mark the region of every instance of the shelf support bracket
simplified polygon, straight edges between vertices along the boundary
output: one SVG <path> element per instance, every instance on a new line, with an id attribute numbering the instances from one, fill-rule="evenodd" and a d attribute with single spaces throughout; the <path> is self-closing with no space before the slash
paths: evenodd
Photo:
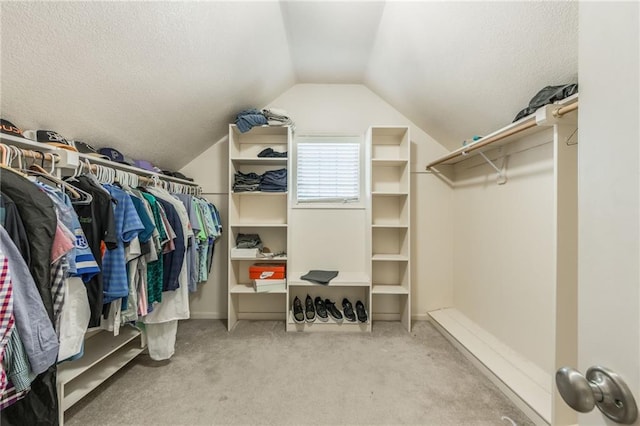
<path id="1" fill-rule="evenodd" d="M 479 152 L 480 156 L 496 171 L 497 175 L 497 183 L 498 185 L 502 185 L 506 183 L 507 179 L 507 178 L 503 171 L 494 164 L 484 153 L 485 152 Z"/>

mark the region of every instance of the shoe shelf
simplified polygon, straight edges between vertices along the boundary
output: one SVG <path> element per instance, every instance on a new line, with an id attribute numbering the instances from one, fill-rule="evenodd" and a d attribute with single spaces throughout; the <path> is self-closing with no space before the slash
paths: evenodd
<path id="1" fill-rule="evenodd" d="M 330 317 L 325 322 L 321 321 L 317 318 L 312 322 L 298 323 L 294 321 L 293 312 L 290 308 L 287 317 L 286 331 L 311 332 L 326 332 L 330 331 L 341 332 L 367 332 L 371 331 L 371 321 L 363 322 L 350 322 L 343 319 L 343 321 L 339 322 Z"/>

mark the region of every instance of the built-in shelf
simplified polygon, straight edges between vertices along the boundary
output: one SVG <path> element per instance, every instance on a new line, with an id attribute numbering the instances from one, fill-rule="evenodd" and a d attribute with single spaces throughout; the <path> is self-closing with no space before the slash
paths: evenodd
<path id="1" fill-rule="evenodd" d="M 326 322 L 321 321 L 317 319 L 313 322 L 298 323 L 293 320 L 293 312 L 289 310 L 287 322 L 287 331 L 326 332 L 332 331 L 343 332 L 356 332 L 369 331 L 370 327 L 370 323 L 369 321 L 362 323 L 358 321 L 354 322 L 351 322 L 344 320 L 340 322 L 336 321 L 329 316 Z"/>
<path id="2" fill-rule="evenodd" d="M 378 196 L 407 196 L 409 192 L 403 191 L 394 192 L 384 191 L 373 191 L 371 195 L 375 197 Z"/>
<path id="3" fill-rule="evenodd" d="M 237 222 L 229 226 L 232 228 L 246 228 L 250 227 L 255 228 L 287 228 L 288 224 L 276 223 L 241 223 Z"/>
<path id="4" fill-rule="evenodd" d="M 429 163 L 426 167 L 427 170 L 442 165 L 452 165 L 465 160 L 484 151 L 508 144 L 524 137 L 544 130 L 555 124 L 559 118 L 574 111 L 578 108 L 578 93 L 554 104 L 544 106 L 540 108 L 534 113 L 504 127 L 470 144 L 461 147 L 456 150 Z"/>
<path id="5" fill-rule="evenodd" d="M 265 309 L 263 302 L 271 296 L 276 299 L 282 299 L 282 295 L 287 296 L 287 289 L 264 292 L 256 292 L 249 275 L 249 269 L 253 263 L 288 263 L 288 256 L 266 257 L 258 256 L 251 258 L 231 256 L 231 251 L 235 246 L 239 233 L 258 234 L 265 249 L 267 248 L 273 253 L 287 253 L 289 235 L 289 193 L 285 191 L 276 192 L 268 191 L 232 191 L 236 172 L 263 174 L 269 170 L 289 169 L 290 157 L 258 157 L 259 153 L 268 148 L 278 152 L 289 152 L 292 134 L 290 126 L 256 126 L 245 132 L 240 132 L 236 125 L 229 125 L 229 181 L 228 244 L 229 250 L 227 291 L 228 295 L 228 329 L 232 330 L 239 319 L 286 319 L 286 308 L 284 304 L 279 308 L 269 308 Z M 291 177 L 287 172 L 287 188 L 291 188 Z"/>
<path id="6" fill-rule="evenodd" d="M 104 331 L 99 332 L 85 341 L 83 357 L 77 360 L 64 362 L 58 365 L 57 380 L 57 386 L 59 405 L 59 423 L 63 424 L 65 411 L 75 404 L 137 356 L 144 350 L 144 346 L 140 330 L 127 325 L 121 328 L 117 337 L 111 333 Z"/>
<path id="7" fill-rule="evenodd" d="M 399 254 L 374 254 L 372 257 L 372 261 L 407 261 L 409 260 L 408 256 Z"/>
<path id="8" fill-rule="evenodd" d="M 370 277 L 363 273 L 343 272 L 339 272 L 338 276 L 333 279 L 327 285 L 317 284 L 299 278 L 309 272 L 306 272 L 298 272 L 288 273 L 289 278 L 288 283 L 291 286 L 309 286 L 336 287 L 340 286 L 345 287 L 368 287 L 371 282 Z"/>
<path id="9" fill-rule="evenodd" d="M 287 191 L 280 192 L 260 191 L 241 191 L 239 192 L 231 192 L 232 195 L 237 196 L 285 196 L 287 195 Z"/>
<path id="10" fill-rule="evenodd" d="M 254 294 L 258 295 L 267 294 L 287 294 L 287 289 L 264 292 L 256 292 L 252 284 L 244 284 L 240 283 L 235 285 L 230 288 L 229 292 L 232 294 Z"/>
<path id="11" fill-rule="evenodd" d="M 231 158 L 230 161 L 235 164 L 251 165 L 268 166 L 279 166 L 286 167 L 287 163 L 287 158 L 255 158 L 239 157 Z"/>
<path id="12" fill-rule="evenodd" d="M 288 257 L 284 256 L 280 256 L 276 257 L 257 257 L 253 258 L 241 257 L 230 257 L 230 260 L 235 261 L 248 261 L 269 262 L 286 261 Z"/>
<path id="13" fill-rule="evenodd" d="M 373 224 L 371 227 L 375 229 L 383 229 L 387 228 L 392 229 L 401 229 L 408 228 L 408 225 L 404 224 Z"/>
<path id="14" fill-rule="evenodd" d="M 408 295 L 409 293 L 408 289 L 402 286 L 398 285 L 390 285 L 374 284 L 372 288 L 372 292 L 375 296 L 377 294 L 400 295 Z"/>
<path id="15" fill-rule="evenodd" d="M 371 164 L 375 167 L 376 166 L 390 167 L 397 166 L 403 166 L 407 164 L 407 160 L 405 159 L 373 159 Z"/>

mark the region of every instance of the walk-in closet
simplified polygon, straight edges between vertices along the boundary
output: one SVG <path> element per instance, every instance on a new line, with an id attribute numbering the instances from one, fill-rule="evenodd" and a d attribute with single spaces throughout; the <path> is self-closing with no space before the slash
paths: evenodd
<path id="1" fill-rule="evenodd" d="M 640 378 L 640 8 L 636 2 L 249 1 L 182 1 L 168 2 L 0 2 L 0 425 L 371 425 L 570 425 L 639 424 Z"/>

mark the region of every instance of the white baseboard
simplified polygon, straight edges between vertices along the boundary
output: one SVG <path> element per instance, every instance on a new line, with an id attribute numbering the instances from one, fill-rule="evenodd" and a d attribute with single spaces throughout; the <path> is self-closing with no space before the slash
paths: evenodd
<path id="1" fill-rule="evenodd" d="M 537 425 L 551 424 L 552 410 L 552 377 L 536 366 L 500 342 L 492 335 L 452 307 L 428 313 L 434 326 L 509 398 L 520 409 Z"/>

